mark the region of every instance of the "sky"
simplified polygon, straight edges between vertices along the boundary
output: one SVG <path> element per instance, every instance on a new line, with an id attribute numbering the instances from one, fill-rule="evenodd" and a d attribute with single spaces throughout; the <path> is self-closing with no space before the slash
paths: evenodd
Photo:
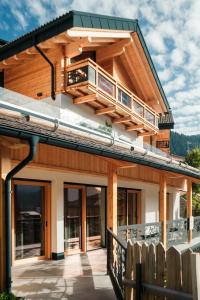
<path id="1" fill-rule="evenodd" d="M 11 0 L 0 0 L 0 38 L 10 41 L 27 32 L 71 10 L 78 10 L 90 12 L 134 19 L 138 19 L 141 28 L 146 42 L 156 68 L 164 90 L 172 109 L 176 125 L 174 129 L 178 132 L 190 135 L 195 134 L 200 134 L 200 26 L 199 22 L 200 18 L 200 0 L 91 0 Z"/>

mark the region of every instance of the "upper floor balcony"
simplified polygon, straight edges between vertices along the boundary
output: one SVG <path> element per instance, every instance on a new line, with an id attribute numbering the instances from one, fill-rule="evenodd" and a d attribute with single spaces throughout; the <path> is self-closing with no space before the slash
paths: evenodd
<path id="1" fill-rule="evenodd" d="M 86 59 L 72 64 L 68 66 L 65 75 L 65 92 L 72 95 L 74 99 L 74 104 L 81 104 L 85 103 L 94 108 L 96 115 L 104 115 L 106 114 L 110 116 L 114 124 L 124 124 L 127 131 L 137 131 L 138 136 L 156 135 L 159 131 L 158 124 L 159 115 L 150 107 L 132 92 L 118 82 L 108 73 L 102 68 L 90 59 Z"/>

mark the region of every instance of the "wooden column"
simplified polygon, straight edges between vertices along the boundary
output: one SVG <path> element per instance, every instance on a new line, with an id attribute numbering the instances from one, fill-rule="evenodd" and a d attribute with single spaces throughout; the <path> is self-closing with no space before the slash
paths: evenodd
<path id="1" fill-rule="evenodd" d="M 108 163 L 108 180 L 107 199 L 107 227 L 111 229 L 116 235 L 117 233 L 117 167 L 112 164 Z"/>
<path id="2" fill-rule="evenodd" d="M 192 216 L 192 181 L 189 179 L 187 179 L 187 217 L 189 221 Z M 192 229 L 189 229 L 188 232 L 188 242 L 191 242 L 192 238 Z"/>
<path id="3" fill-rule="evenodd" d="M 6 269 L 5 261 L 5 257 L 6 253 L 5 248 L 5 223 L 4 212 L 5 208 L 4 197 L 4 181 L 8 172 L 9 172 L 11 168 L 11 164 L 9 156 L 10 151 L 8 150 L 10 149 L 4 148 L 1 144 L 0 147 L 0 292 L 4 290 L 5 288 L 5 273 L 6 275 L 5 267 Z"/>
<path id="4" fill-rule="evenodd" d="M 159 219 L 161 223 L 162 221 L 162 241 L 165 248 L 166 248 L 167 244 L 167 226 L 166 222 L 167 216 L 167 191 L 166 178 L 162 173 L 160 176 L 160 195 L 159 204 L 160 202 L 159 209 Z"/>

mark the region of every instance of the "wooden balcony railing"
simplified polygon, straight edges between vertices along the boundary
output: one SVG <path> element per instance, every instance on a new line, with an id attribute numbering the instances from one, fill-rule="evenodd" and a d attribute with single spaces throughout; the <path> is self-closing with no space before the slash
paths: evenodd
<path id="1" fill-rule="evenodd" d="M 80 97 L 82 91 L 82 95 L 94 93 L 96 96 L 97 94 L 98 102 L 102 100 L 110 101 L 109 106 L 113 103 L 116 107 L 115 111 L 119 112 L 119 117 L 131 116 L 129 120 L 127 117 L 127 122 L 132 120 L 133 124 L 129 123 L 128 125 L 139 125 L 138 130 L 143 130 L 145 134 L 145 132 L 149 132 L 155 135 L 158 131 L 158 120 L 159 116 L 156 112 L 133 93 L 117 81 L 108 73 L 102 68 L 90 59 L 86 59 L 75 63 L 67 67 L 67 73 L 65 85 L 65 91 L 71 94 L 75 97 Z M 90 105 L 92 98 L 88 98 L 78 103 L 84 103 L 88 102 Z M 108 109 L 105 113 L 113 113 L 112 109 Z M 103 105 L 109 105 L 104 101 L 103 101 Z M 141 125 L 145 125 L 143 129 Z M 124 116 L 122 111 L 124 110 Z M 126 122 L 125 118 L 123 122 Z"/>

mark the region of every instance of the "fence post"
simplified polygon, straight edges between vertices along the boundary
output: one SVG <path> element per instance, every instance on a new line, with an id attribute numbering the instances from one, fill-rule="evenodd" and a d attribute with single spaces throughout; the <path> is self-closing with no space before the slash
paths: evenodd
<path id="1" fill-rule="evenodd" d="M 200 254 L 198 253 L 192 253 L 191 256 L 191 263 L 192 281 L 192 288 L 193 300 L 200 300 L 200 271 L 199 273 L 200 265 Z"/>

